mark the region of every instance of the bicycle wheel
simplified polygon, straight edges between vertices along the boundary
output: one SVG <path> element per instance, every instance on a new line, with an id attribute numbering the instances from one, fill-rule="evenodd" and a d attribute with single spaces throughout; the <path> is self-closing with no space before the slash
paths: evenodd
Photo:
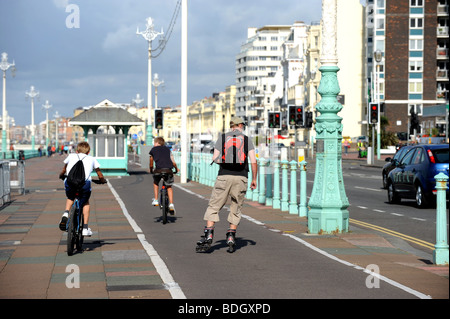
<path id="1" fill-rule="evenodd" d="M 80 211 L 79 218 L 79 224 L 77 228 L 76 245 L 76 247 L 77 251 L 81 252 L 84 239 L 83 233 L 84 221 L 84 217 L 82 213 Z"/>
<path id="2" fill-rule="evenodd" d="M 167 192 L 166 188 L 163 188 L 161 191 L 161 202 L 162 216 L 162 220 L 163 224 L 165 224 L 167 223 L 168 209 L 169 209 L 168 204 Z"/>
<path id="3" fill-rule="evenodd" d="M 68 222 L 67 231 L 67 252 L 68 256 L 72 256 L 74 251 L 76 238 L 76 223 L 77 225 L 76 216 L 76 208 L 74 203 L 71 208 L 69 212 Z"/>

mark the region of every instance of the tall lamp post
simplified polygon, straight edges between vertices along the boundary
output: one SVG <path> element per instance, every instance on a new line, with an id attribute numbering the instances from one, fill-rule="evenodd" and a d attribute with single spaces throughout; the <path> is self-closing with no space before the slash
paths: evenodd
<path id="1" fill-rule="evenodd" d="M 380 150 L 381 146 L 380 143 L 381 143 L 380 138 L 380 112 L 381 114 L 380 105 L 380 72 L 379 70 L 382 59 L 383 54 L 381 50 L 377 50 L 374 52 L 374 56 L 376 63 L 376 79 L 377 83 L 376 90 L 376 95 L 378 106 L 377 130 L 377 159 L 380 159 Z"/>
<path id="2" fill-rule="evenodd" d="M 58 137 L 59 129 L 58 124 L 58 120 L 60 117 L 60 116 L 57 110 L 54 115 L 55 121 L 55 151 L 58 152 L 59 152 L 58 149 L 59 148 Z"/>
<path id="3" fill-rule="evenodd" d="M 46 151 L 49 145 L 49 123 L 48 112 L 49 110 L 52 106 L 49 102 L 47 99 L 46 102 L 43 106 L 43 107 L 46 111 Z"/>
<path id="4" fill-rule="evenodd" d="M 342 169 L 342 151 L 341 146 L 343 126 L 342 119 L 337 114 L 344 107 L 336 100 L 340 90 L 337 75 L 339 71 L 337 53 L 337 0 L 322 0 L 323 36 L 320 71 L 322 75 L 318 91 L 322 98 L 316 106 L 316 110 L 321 113 L 316 119 L 315 129 L 316 133 L 316 167 L 314 184 L 309 203 L 310 210 L 308 214 L 308 228 L 310 233 L 317 234 L 326 234 L 348 232 L 349 214 L 348 209 L 349 203 L 345 191 Z"/>
<path id="5" fill-rule="evenodd" d="M 7 119 L 6 106 L 6 72 L 10 67 L 13 78 L 15 75 L 15 62 L 11 63 L 8 62 L 8 55 L 5 51 L 1 55 L 0 68 L 3 72 L 3 87 L 2 110 L 2 150 L 3 156 L 5 156 L 7 148 L 7 135 L 6 130 L 7 122 L 6 124 Z"/>
<path id="6" fill-rule="evenodd" d="M 152 84 L 155 88 L 155 108 L 158 108 L 158 87 L 164 84 L 164 81 L 159 79 L 159 76 L 156 72 L 154 75 L 154 80 L 153 78 Z"/>
<path id="7" fill-rule="evenodd" d="M 35 148 L 35 134 L 34 115 L 34 98 L 39 97 L 39 92 L 35 90 L 35 86 L 31 86 L 30 91 L 28 91 L 26 92 L 26 96 L 31 98 L 31 147 L 33 151 Z"/>
<path id="8" fill-rule="evenodd" d="M 151 85 L 152 71 L 151 63 L 152 55 L 152 41 L 155 40 L 158 35 L 162 35 L 164 31 L 159 32 L 155 31 L 154 28 L 153 20 L 151 17 L 147 18 L 146 30 L 140 32 L 138 27 L 136 34 L 142 36 L 148 43 L 148 90 L 147 94 L 148 98 L 148 117 L 146 139 L 146 145 L 153 145 L 153 132 L 151 116 L 152 108 L 152 83 Z"/>

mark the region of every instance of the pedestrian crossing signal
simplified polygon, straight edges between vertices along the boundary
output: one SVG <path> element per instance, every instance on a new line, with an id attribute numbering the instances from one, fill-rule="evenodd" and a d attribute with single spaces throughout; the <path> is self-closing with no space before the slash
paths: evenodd
<path id="1" fill-rule="evenodd" d="M 280 129 L 281 127 L 281 113 L 279 112 L 268 112 L 268 126 L 269 128 L 273 128 Z"/>

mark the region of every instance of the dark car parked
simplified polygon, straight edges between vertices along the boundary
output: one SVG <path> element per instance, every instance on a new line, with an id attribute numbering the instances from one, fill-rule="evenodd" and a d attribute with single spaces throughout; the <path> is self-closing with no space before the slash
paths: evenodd
<path id="1" fill-rule="evenodd" d="M 403 146 L 397 151 L 393 158 L 389 157 L 388 157 L 384 160 L 387 162 L 384 166 L 382 170 L 382 176 L 383 188 L 387 189 L 387 180 L 389 172 L 395 168 L 402 158 L 406 153 L 413 146 Z"/>
<path id="2" fill-rule="evenodd" d="M 435 190 L 436 183 L 434 177 L 441 172 L 449 176 L 449 144 L 441 144 L 439 145 L 420 145 L 411 147 L 396 165 L 396 166 L 388 175 L 388 199 L 389 203 L 398 203 L 403 198 L 415 199 L 417 206 L 421 208 L 430 204 L 435 200 L 436 188 Z M 447 200 L 449 195 L 448 183 L 447 185 Z"/>

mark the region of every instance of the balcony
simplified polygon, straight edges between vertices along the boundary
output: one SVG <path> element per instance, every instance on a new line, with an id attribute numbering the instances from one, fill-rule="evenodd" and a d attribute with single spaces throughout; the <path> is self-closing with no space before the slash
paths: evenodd
<path id="1" fill-rule="evenodd" d="M 448 5 L 444 5 L 438 4 L 437 11 L 437 15 L 440 16 L 448 16 Z"/>
<path id="2" fill-rule="evenodd" d="M 436 54 L 436 58 L 440 60 L 444 59 L 448 59 L 448 50 L 447 48 L 437 47 Z"/>
<path id="3" fill-rule="evenodd" d="M 436 80 L 439 81 L 449 81 L 448 70 L 446 69 L 437 69 L 436 74 Z"/>
<path id="4" fill-rule="evenodd" d="M 440 37 L 444 38 L 448 37 L 449 33 L 449 27 L 447 26 L 438 26 L 437 29 L 437 37 L 440 38 Z"/>

